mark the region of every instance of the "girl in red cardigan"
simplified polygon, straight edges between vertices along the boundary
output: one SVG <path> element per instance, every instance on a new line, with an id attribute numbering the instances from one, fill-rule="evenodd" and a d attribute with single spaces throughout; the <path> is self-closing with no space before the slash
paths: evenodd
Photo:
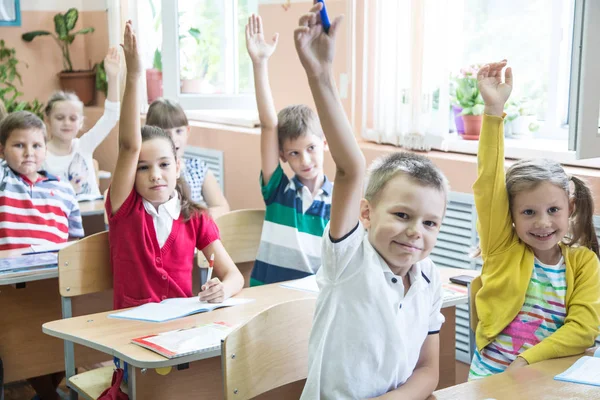
<path id="1" fill-rule="evenodd" d="M 214 270 L 216 277 L 203 285 L 200 300 L 212 302 L 221 302 L 240 291 L 243 285 L 243 277 L 222 245 L 216 225 L 202 207 L 190 200 L 187 188 L 180 178 L 180 161 L 177 157 L 175 146 L 169 135 L 160 128 L 147 126 L 140 129 L 139 104 L 139 81 L 142 71 L 135 35 L 129 20 L 126 26 L 123 46 L 127 68 L 126 85 L 122 103 L 119 131 L 119 151 L 115 173 L 107 196 L 106 207 L 109 223 L 109 236 L 114 285 L 114 305 L 115 309 L 136 306 L 150 302 L 159 302 L 167 298 L 192 296 L 192 273 L 194 252 L 196 248 L 202 251 L 207 259 L 214 253 Z"/>

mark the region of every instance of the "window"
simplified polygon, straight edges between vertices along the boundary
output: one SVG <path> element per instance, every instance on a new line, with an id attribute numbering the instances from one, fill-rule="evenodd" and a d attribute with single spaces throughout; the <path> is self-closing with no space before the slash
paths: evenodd
<path id="1" fill-rule="evenodd" d="M 140 21 L 153 21 L 149 23 L 138 23 L 142 40 L 142 50 L 147 67 L 156 66 L 162 67 L 162 75 L 163 95 L 176 100 L 186 109 L 245 108 L 255 108 L 251 62 L 245 49 L 245 25 L 250 14 L 257 11 L 257 0 L 138 0 L 138 13 Z"/>
<path id="2" fill-rule="evenodd" d="M 599 114 L 600 102 L 600 40 L 600 2 L 585 0 L 401 0 L 394 2 L 379 0 L 365 0 L 364 24 L 368 27 L 364 43 L 363 79 L 363 138 L 415 148 L 434 148 L 473 152 L 477 143 L 463 141 L 455 133 L 454 118 L 451 114 L 452 79 L 462 68 L 506 58 L 515 71 L 515 86 L 506 110 L 511 118 L 507 119 L 505 132 L 514 131 L 513 139 L 507 141 L 507 148 L 518 141 L 519 154 L 525 154 L 524 148 L 538 147 L 536 142 L 549 151 L 565 153 L 584 137 L 597 142 L 597 156 L 600 156 Z M 582 129 L 586 126 L 586 136 L 574 135 Z"/>

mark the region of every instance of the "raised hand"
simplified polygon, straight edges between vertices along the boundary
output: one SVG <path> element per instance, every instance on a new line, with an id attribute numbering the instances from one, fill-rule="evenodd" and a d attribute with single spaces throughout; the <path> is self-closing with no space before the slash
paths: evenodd
<path id="1" fill-rule="evenodd" d="M 501 72 L 508 62 L 505 60 L 498 62 L 487 64 L 480 68 L 477 77 L 479 90 L 485 103 L 485 113 L 489 115 L 494 115 L 501 116 L 503 113 L 504 105 L 510 96 L 513 84 L 513 79 L 511 67 L 506 68 L 504 83 L 502 80 Z"/>
<path id="2" fill-rule="evenodd" d="M 253 63 L 259 63 L 267 59 L 272 55 L 276 48 L 278 41 L 279 34 L 275 33 L 272 38 L 272 43 L 270 44 L 265 41 L 262 20 L 260 16 L 253 14 L 248 19 L 245 32 L 246 34 L 246 44 L 249 55 Z"/>
<path id="3" fill-rule="evenodd" d="M 141 74 L 142 70 L 142 65 L 138 50 L 137 41 L 135 34 L 133 31 L 132 24 L 131 20 L 128 20 L 126 24 L 124 36 L 124 43 L 121 45 L 123 49 L 127 68 L 127 75 L 137 75 Z"/>
<path id="4" fill-rule="evenodd" d="M 120 71 L 120 58 L 119 53 L 117 48 L 111 47 L 108 52 L 104 60 L 104 66 L 106 73 L 109 78 L 116 78 Z"/>
<path id="5" fill-rule="evenodd" d="M 295 46 L 301 62 L 309 77 L 321 76 L 331 66 L 334 57 L 335 39 L 341 21 L 344 16 L 339 16 L 334 19 L 328 33 L 325 32 L 321 23 L 320 14 L 323 4 L 318 2 L 312 6 L 309 12 L 301 16 L 299 20 L 299 27 L 294 32 Z"/>

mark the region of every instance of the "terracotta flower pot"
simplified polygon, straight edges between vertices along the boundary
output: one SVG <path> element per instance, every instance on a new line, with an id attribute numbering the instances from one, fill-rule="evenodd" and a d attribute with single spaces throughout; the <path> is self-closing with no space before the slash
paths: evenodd
<path id="1" fill-rule="evenodd" d="M 151 104 L 155 100 L 163 95 L 163 87 L 162 72 L 157 69 L 151 68 L 153 69 L 146 69 L 146 78 L 147 90 L 148 104 Z"/>
<path id="2" fill-rule="evenodd" d="M 61 88 L 65 91 L 74 92 L 85 105 L 89 105 L 93 103 L 95 96 L 95 80 L 96 74 L 95 70 L 85 70 L 83 71 L 71 71 L 69 72 L 65 71 L 58 73 Z"/>
<path id="3" fill-rule="evenodd" d="M 464 130 L 464 134 L 462 135 L 463 139 L 468 140 L 477 140 L 479 139 L 482 122 L 482 115 L 463 115 Z"/>

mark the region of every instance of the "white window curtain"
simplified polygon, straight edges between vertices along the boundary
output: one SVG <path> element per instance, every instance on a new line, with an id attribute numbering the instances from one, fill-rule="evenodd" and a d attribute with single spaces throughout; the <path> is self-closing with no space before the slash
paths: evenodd
<path id="1" fill-rule="evenodd" d="M 450 48 L 449 32 L 451 28 L 450 0 L 369 0 L 364 8 L 375 14 L 364 19 L 375 25 L 368 29 L 373 37 L 365 39 L 365 54 L 373 54 L 372 70 L 365 74 L 363 93 L 372 93 L 372 101 L 364 101 L 362 136 L 368 140 L 395 145 L 416 150 L 429 150 L 433 148 L 444 148 L 444 141 L 449 137 L 449 83 L 448 52 Z"/>

